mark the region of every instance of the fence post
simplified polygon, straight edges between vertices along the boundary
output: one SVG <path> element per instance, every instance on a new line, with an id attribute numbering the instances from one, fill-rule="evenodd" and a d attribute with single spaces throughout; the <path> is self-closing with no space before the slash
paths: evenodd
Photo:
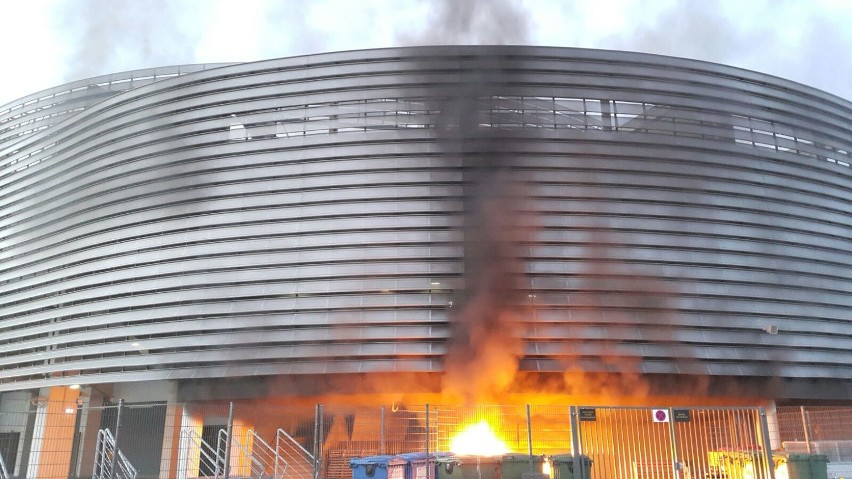
<path id="1" fill-rule="evenodd" d="M 110 478 L 115 479 L 117 461 L 119 456 L 119 440 L 121 428 L 121 419 L 123 407 L 124 399 L 119 399 L 117 410 L 116 422 L 114 438 L 115 443 L 113 455 L 111 459 L 110 470 Z"/>
<path id="2" fill-rule="evenodd" d="M 71 455 L 71 460 L 69 470 L 69 478 L 74 477 L 78 477 L 78 473 L 80 456 L 80 443 L 82 439 L 80 432 L 81 421 L 83 410 L 83 402 L 78 398 L 77 403 L 77 407 L 75 413 L 74 431 L 72 440 Z M 5 470 L 5 465 L 2 466 Z"/>
<path id="3" fill-rule="evenodd" d="M 319 441 L 318 445 L 319 449 L 318 454 L 316 457 L 316 474 L 318 479 L 322 476 L 322 466 L 323 468 L 322 459 L 323 454 L 324 432 L 324 407 L 321 403 L 319 406 Z"/>
<path id="4" fill-rule="evenodd" d="M 233 402 L 230 402 L 229 407 L 229 412 L 227 425 L 224 464 L 224 479 L 230 479 L 231 448 L 232 444 L 233 423 L 234 413 L 234 406 Z"/>
<path id="5" fill-rule="evenodd" d="M 313 478 L 316 479 L 319 477 L 317 469 L 317 459 L 320 452 L 318 448 L 319 440 L 320 404 L 315 404 L 315 423 L 313 439 Z"/>
<path id="6" fill-rule="evenodd" d="M 769 438 L 769 431 L 767 418 L 765 408 L 760 406 L 759 411 L 761 430 L 761 434 L 763 439 L 765 459 L 767 466 L 769 475 L 769 479 L 775 479 L 775 470 L 773 461 L 771 444 Z"/>
<path id="7" fill-rule="evenodd" d="M 381 407 L 381 414 L 380 437 L 380 445 L 379 454 L 385 454 L 386 443 L 385 432 L 385 407 L 383 404 Z M 428 424 L 427 427 L 428 429 Z"/>
<path id="8" fill-rule="evenodd" d="M 425 406 L 426 438 L 426 445 L 425 449 L 426 455 L 426 479 L 430 479 L 430 450 L 429 439 L 430 423 L 429 416 L 430 408 L 427 402 Z M 416 476 L 416 473 L 413 475 Z"/>
<path id="9" fill-rule="evenodd" d="M 581 457 L 582 451 L 580 441 L 578 411 L 577 406 L 570 406 L 570 423 L 572 439 L 573 473 L 573 478 L 584 479 L 588 479 L 584 477 L 584 468 L 582 462 L 583 458 Z"/>
<path id="10" fill-rule="evenodd" d="M 807 453 L 810 454 L 812 453 L 810 440 L 808 415 L 804 408 L 804 406 L 800 406 L 800 410 L 802 421 Z"/>
<path id="11" fill-rule="evenodd" d="M 526 406 L 528 445 L 529 464 L 531 473 L 534 473 L 535 471 L 533 459 L 532 430 L 531 425 L 531 417 L 530 406 L 528 403 Z"/>
<path id="12" fill-rule="evenodd" d="M 668 411 L 670 439 L 670 444 L 672 457 L 673 477 L 676 478 L 680 478 L 680 463 L 678 455 L 677 439 L 674 418 L 673 408 L 669 407 Z"/>

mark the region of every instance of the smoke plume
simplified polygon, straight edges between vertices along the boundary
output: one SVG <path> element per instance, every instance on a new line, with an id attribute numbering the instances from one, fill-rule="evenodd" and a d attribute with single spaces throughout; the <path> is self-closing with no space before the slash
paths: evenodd
<path id="1" fill-rule="evenodd" d="M 402 45 L 455 44 L 488 44 L 497 45 L 530 43 L 530 15 L 519 2 L 508 0 L 471 0 L 467 1 L 445 0 L 430 1 L 431 9 L 426 27 L 421 31 L 412 35 L 407 33 L 399 34 L 398 43 Z"/>
<path id="2" fill-rule="evenodd" d="M 522 314 L 518 307 L 523 280 L 523 263 L 519 248 L 528 233 L 516 214 L 526 195 L 512 155 L 506 153 L 502 137 L 489 127 L 490 100 L 498 94 L 505 75 L 503 67 L 497 59 L 472 59 L 469 66 L 462 65 L 452 80 L 438 82 L 427 88 L 426 97 L 434 99 L 431 109 L 441 112 L 436 131 L 441 148 L 449 164 L 462 166 L 464 202 L 462 235 L 464 243 L 463 284 L 457 293 L 450 314 L 450 333 L 444 367 L 445 373 L 442 390 L 466 402 L 483 401 L 485 397 L 505 391 L 513 381 L 524 346 L 520 326 Z M 442 0 L 432 2 L 428 23 L 422 31 L 413 35 L 400 35 L 398 42 L 404 45 L 449 44 L 505 44 L 529 42 L 529 14 L 518 3 L 507 0 L 486 0 L 464 1 Z M 423 64 L 423 70 L 450 66 Z"/>

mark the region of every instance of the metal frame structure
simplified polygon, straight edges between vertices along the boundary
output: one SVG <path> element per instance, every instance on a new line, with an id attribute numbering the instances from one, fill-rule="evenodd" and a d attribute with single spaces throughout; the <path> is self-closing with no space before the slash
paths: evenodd
<path id="1" fill-rule="evenodd" d="M 185 67 L 113 75 L 42 92 L 0 109 L 0 391 L 113 382 L 396 372 L 442 372 L 452 304 L 462 286 L 464 201 L 471 192 L 465 153 L 496 158 L 524 187 L 527 200 L 517 204 L 532 232 L 523 249 L 521 372 L 616 371 L 620 373 L 801 380 L 798 395 L 849 399 L 852 388 L 818 388 L 819 381 L 852 380 L 852 320 L 849 316 L 852 239 L 852 103 L 783 79 L 716 64 L 636 53 L 537 47 L 424 47 L 333 53 L 241 64 Z M 452 117 L 453 104 L 464 104 L 463 113 Z"/>
<path id="2" fill-rule="evenodd" d="M 349 460 L 358 457 L 415 453 L 445 457 L 458 434 L 484 422 L 511 454 L 516 474 L 539 472 L 546 461 L 559 479 L 567 471 L 585 479 L 750 477 L 771 478 L 773 473 L 807 457 L 839 478 L 849 473 L 852 456 L 849 407 L 780 408 L 776 415 L 759 407 L 635 407 L 544 405 L 428 405 L 418 404 L 363 407 L 328 405 L 273 407 L 244 403 L 231 405 L 228 416 L 220 405 L 141 404 L 78 409 L 80 415 L 94 419 L 61 425 L 54 420 L 29 440 L 0 445 L 9 466 L 7 477 L 75 478 L 156 477 L 185 479 L 198 477 L 235 478 L 345 479 L 353 476 Z M 26 423 L 39 412 L 21 414 L 0 412 L 1 424 Z M 100 428 L 102 418 L 122 416 L 115 429 Z M 801 441 L 803 432 L 812 440 L 808 446 Z M 801 411 L 812 419 L 803 424 Z M 417 477 L 426 477 L 426 472 L 418 469 Z M 164 408 L 171 412 L 164 417 L 159 411 Z M 37 440 L 38 434 L 53 440 Z M 524 455 L 531 459 L 528 469 Z"/>

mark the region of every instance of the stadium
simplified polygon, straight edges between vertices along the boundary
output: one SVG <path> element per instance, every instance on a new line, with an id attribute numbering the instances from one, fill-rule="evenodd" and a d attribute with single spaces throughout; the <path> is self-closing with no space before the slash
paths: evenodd
<path id="1" fill-rule="evenodd" d="M 178 66 L 133 71 L 82 80 L 30 95 L 0 108 L 0 413 L 21 414 L 47 403 L 202 403 L 218 407 L 236 399 L 257 404 L 315 404 L 320 397 L 348 404 L 412 403 L 574 404 L 580 401 L 629 405 L 728 404 L 848 404 L 852 398 L 852 156 L 852 102 L 798 83 L 724 65 L 647 54 L 566 48 L 502 47 L 414 47 L 321 54 L 249 63 Z"/>

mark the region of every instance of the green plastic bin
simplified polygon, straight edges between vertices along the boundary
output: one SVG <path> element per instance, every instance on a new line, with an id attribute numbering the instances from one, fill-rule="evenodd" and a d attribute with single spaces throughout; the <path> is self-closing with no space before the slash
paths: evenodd
<path id="1" fill-rule="evenodd" d="M 529 454 L 512 453 L 502 455 L 501 474 L 503 479 L 523 479 L 525 473 L 542 473 L 544 458 L 542 455 L 535 455 L 532 457 L 533 461 L 532 468 L 530 466 L 530 458 Z"/>
<path id="2" fill-rule="evenodd" d="M 789 479 L 828 479 L 828 474 L 827 469 L 828 459 L 826 455 L 816 454 L 773 453 L 773 460 L 775 464 L 776 471 L 786 466 Z"/>
<path id="3" fill-rule="evenodd" d="M 552 479 L 575 479 L 574 470 L 575 457 L 571 454 L 559 454 L 551 456 Z M 592 460 L 587 456 L 579 456 L 581 471 L 583 479 L 591 479 L 591 470 Z"/>
<path id="4" fill-rule="evenodd" d="M 438 458 L 437 461 L 438 479 L 502 479 L 501 469 L 502 469 L 502 456 L 452 456 L 454 457 Z"/>
<path id="5" fill-rule="evenodd" d="M 435 477 L 438 479 L 461 479 L 461 471 L 458 458 L 454 456 L 447 456 L 447 457 L 436 458 L 436 472 Z"/>

